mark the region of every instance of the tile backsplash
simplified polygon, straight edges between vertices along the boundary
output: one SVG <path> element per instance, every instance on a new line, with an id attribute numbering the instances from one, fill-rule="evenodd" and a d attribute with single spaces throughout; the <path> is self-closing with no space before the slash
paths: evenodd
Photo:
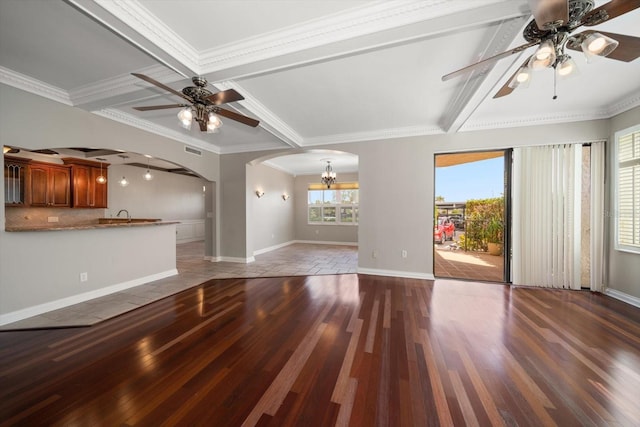
<path id="1" fill-rule="evenodd" d="M 60 225 L 70 226 L 79 225 L 96 224 L 99 218 L 104 217 L 107 209 L 81 209 L 59 208 L 26 208 L 10 207 L 5 209 L 5 227 L 33 226 Z M 50 218 L 57 218 L 57 222 L 49 222 Z"/>

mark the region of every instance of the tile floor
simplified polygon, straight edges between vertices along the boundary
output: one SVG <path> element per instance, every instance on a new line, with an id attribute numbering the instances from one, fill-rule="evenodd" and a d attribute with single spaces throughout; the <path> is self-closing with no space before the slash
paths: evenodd
<path id="1" fill-rule="evenodd" d="M 503 276 L 504 260 L 502 256 L 494 256 L 487 253 L 470 251 L 466 252 L 461 249 L 455 250 L 449 249 L 450 245 L 448 242 L 444 245 L 436 244 L 434 248 L 435 261 L 434 276 L 438 278 L 452 278 L 496 282 L 504 282 Z"/>
<path id="2" fill-rule="evenodd" d="M 0 330 L 51 328 L 88 326 L 118 315 L 200 284 L 210 279 L 267 277 L 355 273 L 357 269 L 357 247 L 351 246 L 312 244 L 293 244 L 255 257 L 255 262 L 247 264 L 224 262 L 214 263 L 204 260 L 204 242 L 195 242 L 177 245 L 177 267 L 179 274 L 123 291 L 5 325 L 0 326 Z"/>

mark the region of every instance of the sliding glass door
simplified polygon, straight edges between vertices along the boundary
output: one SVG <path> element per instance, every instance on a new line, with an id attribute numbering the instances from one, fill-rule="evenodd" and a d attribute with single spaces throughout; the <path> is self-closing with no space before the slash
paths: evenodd
<path id="1" fill-rule="evenodd" d="M 496 282 L 507 282 L 509 277 L 510 229 L 510 192 L 511 150 L 506 150 L 436 154 L 435 161 L 434 226 L 433 231 L 434 257 L 434 277 L 449 278 Z"/>

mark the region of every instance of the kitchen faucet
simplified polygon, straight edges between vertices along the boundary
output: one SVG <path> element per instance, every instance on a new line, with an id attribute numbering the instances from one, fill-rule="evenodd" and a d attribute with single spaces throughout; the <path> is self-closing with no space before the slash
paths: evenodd
<path id="1" fill-rule="evenodd" d="M 127 220 L 128 219 L 130 220 L 131 218 L 129 213 L 128 210 L 124 209 L 121 209 L 117 214 L 116 216 L 119 217 L 122 212 L 125 212 L 127 216 Z"/>

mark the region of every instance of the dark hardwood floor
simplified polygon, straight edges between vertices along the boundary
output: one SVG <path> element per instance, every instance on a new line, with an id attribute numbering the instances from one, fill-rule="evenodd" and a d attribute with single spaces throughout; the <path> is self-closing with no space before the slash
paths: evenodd
<path id="1" fill-rule="evenodd" d="M 525 426 L 640 425 L 640 310 L 602 295 L 583 292 L 520 288 L 468 282 L 414 280 L 360 275 L 215 280 L 88 328 L 0 332 L 0 425 L 119 426 L 123 425 L 238 426 L 320 426 L 343 425 L 363 426 L 492 425 Z"/>

